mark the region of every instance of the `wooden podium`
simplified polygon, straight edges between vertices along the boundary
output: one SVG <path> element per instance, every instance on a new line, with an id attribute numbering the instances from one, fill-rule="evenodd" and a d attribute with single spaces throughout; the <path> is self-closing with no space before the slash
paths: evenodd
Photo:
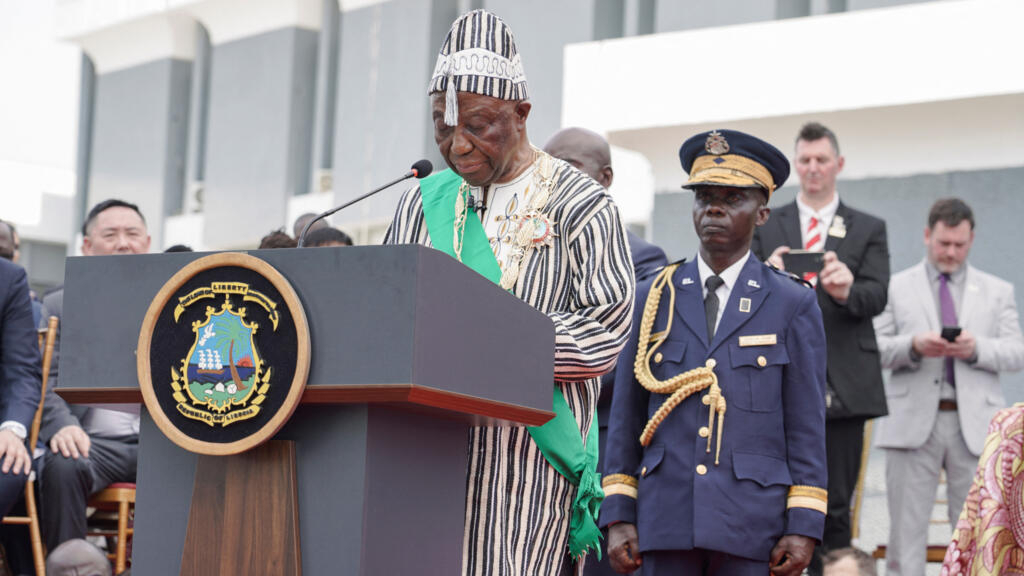
<path id="1" fill-rule="evenodd" d="M 417 246 L 266 250 L 247 252 L 271 265 L 291 283 L 306 313 L 311 343 L 309 378 L 298 409 L 271 441 L 239 457 L 198 455 L 178 447 L 162 434 L 151 415 L 142 408 L 132 573 L 150 575 L 378 575 L 460 574 L 467 459 L 467 430 L 470 425 L 541 424 L 550 419 L 555 330 L 548 318 L 443 253 Z M 66 269 L 59 394 L 71 403 L 114 405 L 140 404 L 135 355 L 140 327 L 153 297 L 178 270 L 204 254 L 166 254 L 69 258 Z M 274 474 L 262 469 L 264 461 L 289 461 L 295 464 Z M 290 499 L 298 503 L 295 512 L 275 504 Z M 278 545 L 291 534 L 296 536 L 293 548 Z"/>

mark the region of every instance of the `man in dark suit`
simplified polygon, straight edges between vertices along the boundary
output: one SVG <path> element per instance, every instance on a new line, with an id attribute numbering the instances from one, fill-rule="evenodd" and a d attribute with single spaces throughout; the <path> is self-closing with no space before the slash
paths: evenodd
<path id="1" fill-rule="evenodd" d="M 608 528 L 608 550 L 612 567 L 624 574 L 641 567 L 644 575 L 798 576 L 808 564 L 822 531 L 827 500 L 824 425 L 825 344 L 820 311 L 813 291 L 786 274 L 767 267 L 749 252 L 754 229 L 768 221 L 767 197 L 788 177 L 789 165 L 784 155 L 768 143 L 741 132 L 725 130 L 699 134 L 687 140 L 680 150 L 681 164 L 690 177 L 685 187 L 694 189 L 693 222 L 701 245 L 694 262 L 670 264 L 651 279 L 639 284 L 631 334 L 617 368 L 603 484 L 606 495 L 599 524 Z"/>
<path id="2" fill-rule="evenodd" d="M 868 419 L 885 415 L 887 411 L 878 348 L 871 319 L 885 309 L 890 272 L 885 222 L 875 217 L 851 208 L 840 201 L 836 189 L 836 179 L 844 164 L 834 132 L 818 123 L 809 123 L 802 128 L 797 138 L 795 166 L 802 186 L 795 201 L 773 210 L 771 220 L 755 233 L 752 245 L 754 254 L 781 269 L 785 269 L 785 254 L 800 249 L 824 253 L 821 271 L 807 273 L 804 279 L 815 285 L 824 322 L 828 356 L 826 411 L 829 498 L 824 537 L 811 566 L 812 574 L 821 575 L 821 555 L 831 550 L 849 547 L 851 539 L 850 503 L 859 473 L 865 423 Z"/>
<path id="3" fill-rule="evenodd" d="M 583 128 L 570 127 L 559 131 L 545 144 L 544 151 L 567 162 L 588 175 L 607 189 L 611 186 L 614 174 L 611 164 L 610 146 L 601 135 Z M 632 232 L 627 231 L 636 282 L 640 282 L 648 278 L 667 264 L 666 255 L 660 247 L 647 242 Z M 602 377 L 601 390 L 597 406 L 599 429 L 599 471 L 603 469 L 609 414 L 614 388 L 614 370 Z M 596 554 L 589 554 L 584 569 L 585 576 L 610 576 L 614 574 L 606 554 L 599 560 Z"/>
<path id="4" fill-rule="evenodd" d="M 115 482 L 135 482 L 138 450 L 139 414 L 104 409 L 70 406 L 54 392 L 58 375 L 59 335 L 58 331 L 39 440 L 50 448 L 45 457 L 41 477 L 41 529 L 48 549 L 52 550 L 66 540 L 86 537 L 86 503 L 89 496 Z M 82 253 L 86 255 L 143 254 L 149 251 L 150 241 L 145 221 L 137 206 L 120 200 L 106 200 L 92 207 L 82 227 L 83 238 Z M 63 288 L 44 296 L 44 318 L 62 315 L 63 293 Z"/>
<path id="5" fill-rule="evenodd" d="M 40 359 L 36 333 L 33 323 L 26 273 L 21 267 L 0 257 L 0 516 L 5 515 L 17 500 L 22 492 L 32 464 L 25 442 L 40 398 Z"/>

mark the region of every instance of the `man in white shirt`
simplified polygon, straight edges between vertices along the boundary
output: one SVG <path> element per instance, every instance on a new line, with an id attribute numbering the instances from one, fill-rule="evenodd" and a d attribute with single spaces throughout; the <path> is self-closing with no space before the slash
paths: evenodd
<path id="1" fill-rule="evenodd" d="M 949 522 L 956 526 L 981 455 L 989 423 L 1005 402 L 998 374 L 1024 369 L 1024 347 L 1013 284 L 969 265 L 968 256 L 975 234 L 975 221 L 970 207 L 957 197 L 937 200 L 930 211 L 924 237 L 927 253 L 923 261 L 893 276 L 886 308 L 874 321 L 883 364 L 893 372 L 886 386 L 889 415 L 877 421 L 876 445 L 886 450 L 886 491 L 891 526 L 885 569 L 888 576 L 924 576 L 928 527 L 941 472 L 945 470 Z"/>
<path id="2" fill-rule="evenodd" d="M 784 254 L 797 249 L 823 253 L 823 269 L 803 275 L 815 287 L 823 317 L 827 347 L 826 433 L 828 466 L 828 510 L 822 544 L 817 549 L 810 573 L 821 575 L 821 556 L 828 551 L 850 547 L 851 537 L 850 503 L 859 473 L 865 424 L 868 419 L 885 415 L 887 411 L 878 350 L 871 319 L 885 308 L 890 273 L 885 221 L 850 207 L 840 200 L 835 182 L 845 163 L 835 134 L 823 125 L 812 122 L 802 128 L 796 140 L 795 167 L 800 180 L 800 192 L 794 202 L 772 209 L 771 220 L 756 230 L 751 248 L 755 255 L 784 270 Z"/>
<path id="3" fill-rule="evenodd" d="M 50 448 L 45 457 L 41 477 L 41 526 L 47 548 L 53 550 L 65 540 L 86 537 L 86 503 L 89 496 L 115 482 L 134 482 L 137 462 L 139 422 L 139 414 L 94 408 L 70 407 L 56 394 L 59 343 L 55 348 L 39 440 Z M 136 205 L 112 199 L 101 202 L 91 209 L 83 225 L 82 254 L 87 255 L 143 254 L 149 252 L 150 240 L 144 218 Z M 44 318 L 62 315 L 63 293 L 63 288 L 44 297 Z"/>

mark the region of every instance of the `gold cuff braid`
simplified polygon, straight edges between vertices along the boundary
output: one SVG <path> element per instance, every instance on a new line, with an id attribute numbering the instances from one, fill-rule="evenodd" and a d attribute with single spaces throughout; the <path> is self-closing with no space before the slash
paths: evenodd
<path id="1" fill-rule="evenodd" d="M 817 487 L 801 485 L 795 485 L 790 487 L 787 500 L 787 508 L 808 508 L 822 513 L 823 514 L 827 513 L 827 503 L 828 501 L 827 490 Z"/>
<path id="2" fill-rule="evenodd" d="M 638 482 L 637 478 L 623 474 L 612 474 L 602 478 L 602 487 L 606 497 L 616 495 L 623 495 L 635 499 L 638 497 Z"/>
<path id="3" fill-rule="evenodd" d="M 612 474 L 602 477 L 602 487 L 607 487 L 616 484 L 624 484 L 635 488 L 638 487 L 638 478 L 624 474 Z"/>

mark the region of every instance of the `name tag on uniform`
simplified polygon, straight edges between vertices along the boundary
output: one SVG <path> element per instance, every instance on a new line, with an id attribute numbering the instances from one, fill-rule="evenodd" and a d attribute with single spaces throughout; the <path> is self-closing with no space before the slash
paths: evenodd
<path id="1" fill-rule="evenodd" d="M 777 345 L 777 334 L 764 334 L 762 335 L 757 335 L 739 336 L 739 347 L 764 346 Z"/>

